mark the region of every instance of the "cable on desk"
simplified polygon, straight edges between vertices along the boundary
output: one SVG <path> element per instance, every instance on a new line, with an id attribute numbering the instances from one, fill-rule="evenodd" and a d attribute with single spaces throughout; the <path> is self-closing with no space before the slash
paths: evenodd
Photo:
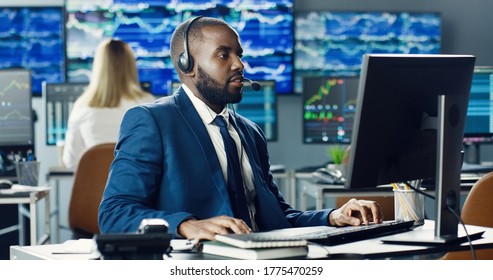
<path id="1" fill-rule="evenodd" d="M 472 241 L 465 225 L 461 218 L 454 210 L 454 209 L 447 205 L 447 209 L 450 211 L 455 215 L 459 222 L 462 226 L 466 234 L 466 237 L 468 241 L 471 253 L 472 260 L 476 260 L 476 253 L 474 248 L 472 244 Z"/>
<path id="2" fill-rule="evenodd" d="M 446 206 L 448 211 L 454 214 L 454 215 L 462 226 L 466 234 L 466 237 L 468 241 L 471 253 L 472 260 L 476 260 L 476 253 L 474 248 L 472 244 L 472 241 L 465 225 L 460 216 L 455 212 L 453 208 L 448 205 Z M 433 196 L 428 194 L 421 190 L 417 186 L 410 183 L 411 182 L 406 182 L 406 185 L 415 191 L 423 195 L 432 199 L 437 199 Z M 417 185 L 419 186 L 420 181 Z"/>

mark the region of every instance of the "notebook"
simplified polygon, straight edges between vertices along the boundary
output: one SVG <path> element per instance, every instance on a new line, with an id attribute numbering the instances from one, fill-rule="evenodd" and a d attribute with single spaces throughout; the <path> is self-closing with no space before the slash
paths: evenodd
<path id="1" fill-rule="evenodd" d="M 260 259 L 277 259 L 299 257 L 303 257 L 307 256 L 308 252 L 308 247 L 305 243 L 305 246 L 283 247 L 255 248 L 241 248 L 227 244 L 217 241 L 204 241 L 202 245 L 202 253 L 215 255 L 232 258 L 241 259 L 257 260 Z"/>
<path id="2" fill-rule="evenodd" d="M 242 234 L 226 234 L 222 235 L 218 234 L 215 236 L 217 241 L 234 246 L 240 248 L 263 248 L 286 247 L 290 247 L 307 246 L 307 240 L 298 237 L 286 236 L 275 233 L 269 232 L 254 232 L 256 233 Z"/>
<path id="3" fill-rule="evenodd" d="M 320 226 L 312 227 L 306 227 L 294 228 L 271 231 L 270 233 L 276 233 L 280 235 L 303 239 L 308 241 L 327 246 L 335 245 L 383 236 L 394 234 L 410 230 L 414 226 L 414 221 L 409 221 L 393 220 L 391 221 L 385 221 L 379 224 L 371 223 L 368 225 L 355 226 L 337 227 Z"/>

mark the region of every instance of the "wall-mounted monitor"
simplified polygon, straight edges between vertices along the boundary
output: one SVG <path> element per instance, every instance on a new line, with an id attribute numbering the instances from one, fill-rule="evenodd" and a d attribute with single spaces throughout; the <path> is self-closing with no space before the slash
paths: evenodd
<path id="1" fill-rule="evenodd" d="M 95 48 L 102 39 L 113 37 L 126 41 L 132 48 L 136 56 L 140 79 L 153 81 L 152 94 L 157 95 L 168 95 L 168 82 L 178 80 L 169 55 L 169 45 L 172 33 L 179 24 L 189 18 L 200 15 L 222 18 L 239 32 L 244 51 L 245 74 L 250 78 L 256 80 L 276 80 L 276 92 L 280 94 L 288 94 L 293 92 L 293 50 L 294 46 L 293 23 L 293 0 L 266 0 L 237 2 L 233 0 L 210 1 L 138 1 L 113 3 L 113 0 L 66 0 L 67 14 L 66 30 L 67 34 L 67 78 L 69 82 L 85 82 L 89 80 Z"/>
<path id="2" fill-rule="evenodd" d="M 419 54 L 439 54 L 441 47 L 441 14 L 428 12 L 423 13 L 393 12 L 349 12 L 325 11 L 297 12 L 295 23 L 295 78 L 294 87 L 296 93 L 301 93 L 303 86 L 303 76 L 350 76 L 359 75 L 362 59 L 362 55 L 372 53 Z"/>
<path id="3" fill-rule="evenodd" d="M 233 105 L 236 113 L 240 114 L 260 126 L 268 142 L 269 141 L 277 141 L 278 135 L 278 106 L 276 90 L 276 81 L 272 80 L 257 80 L 256 82 L 261 86 L 260 90 L 256 91 L 246 84 L 243 88 L 243 97 L 241 102 Z M 169 91 L 173 93 L 181 86 L 181 83 L 174 81 L 169 83 Z"/>
<path id="4" fill-rule="evenodd" d="M 26 69 L 4 69 L 0 71 L 0 177 L 15 177 L 15 162 L 25 159 L 29 150 L 34 151 L 34 127 L 33 114 L 31 102 L 31 72 Z"/>
<path id="5" fill-rule="evenodd" d="M 42 89 L 41 85 L 43 81 L 54 83 L 55 82 L 65 82 L 65 65 L 64 24 L 64 18 L 63 7 L 0 7 L 0 69 L 17 68 L 23 68 L 30 69 L 32 74 L 32 94 L 40 97 Z"/>
<path id="6" fill-rule="evenodd" d="M 493 66 L 479 66 L 474 68 L 474 71 L 471 88 L 464 135 L 464 142 L 477 144 L 484 143 L 493 143 Z"/>
<path id="7" fill-rule="evenodd" d="M 359 77 L 335 77 L 321 76 L 319 77 L 304 77 L 303 82 L 303 143 L 310 143 L 347 144 L 351 143 L 354 115 L 356 108 L 356 102 L 358 90 Z"/>

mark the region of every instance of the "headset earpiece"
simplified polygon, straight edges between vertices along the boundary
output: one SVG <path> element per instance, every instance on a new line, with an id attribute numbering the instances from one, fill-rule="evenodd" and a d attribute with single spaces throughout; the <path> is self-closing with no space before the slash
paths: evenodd
<path id="1" fill-rule="evenodd" d="M 187 51 L 182 53 L 179 56 L 178 63 L 177 63 L 180 70 L 185 73 L 189 73 L 192 70 L 193 66 L 193 60 Z"/>
<path id="2" fill-rule="evenodd" d="M 193 68 L 193 59 L 189 52 L 188 43 L 188 33 L 190 29 L 190 28 L 194 21 L 202 17 L 203 16 L 197 16 L 189 22 L 185 30 L 184 35 L 184 52 L 179 55 L 177 63 L 179 69 L 184 73 L 189 73 Z"/>

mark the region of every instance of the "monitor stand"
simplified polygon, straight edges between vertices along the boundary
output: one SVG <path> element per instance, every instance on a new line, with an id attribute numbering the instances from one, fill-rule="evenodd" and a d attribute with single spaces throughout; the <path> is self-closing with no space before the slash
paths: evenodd
<path id="1" fill-rule="evenodd" d="M 453 235 L 454 234 L 448 235 L 436 236 L 433 228 L 423 228 L 419 227 L 414 229 L 410 231 L 399 234 L 388 236 L 381 239 L 382 243 L 392 244 L 409 245 L 426 246 L 451 245 L 455 245 L 474 240 L 480 239 L 485 231 L 481 229 L 474 226 L 466 225 L 467 233 L 460 224 L 459 229 L 457 234 Z"/>
<path id="2" fill-rule="evenodd" d="M 421 231 L 412 230 L 413 236 L 403 235 L 399 235 L 383 240 L 384 241 L 403 244 L 418 244 L 437 245 L 441 244 L 460 243 L 467 241 L 466 232 L 459 234 L 458 228 L 459 222 L 456 215 L 460 215 L 460 176 L 463 157 L 461 152 L 463 143 L 463 134 L 465 122 L 465 114 L 467 110 L 468 99 L 468 95 L 440 95 L 438 98 L 437 137 L 436 176 L 436 188 L 435 201 L 437 217 L 436 218 L 434 234 L 430 231 L 425 230 Z M 474 232 L 471 238 L 480 238 L 483 232 Z M 449 209 L 453 209 L 454 213 Z"/>

